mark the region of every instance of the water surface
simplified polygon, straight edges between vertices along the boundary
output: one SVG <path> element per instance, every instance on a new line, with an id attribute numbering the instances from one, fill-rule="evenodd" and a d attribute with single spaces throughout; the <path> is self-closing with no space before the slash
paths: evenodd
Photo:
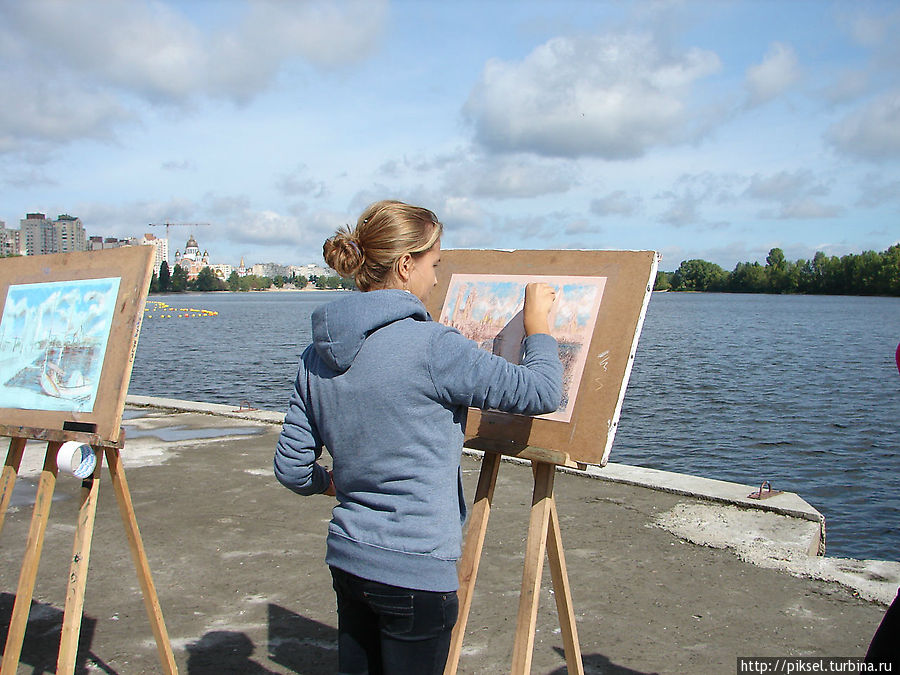
<path id="1" fill-rule="evenodd" d="M 896 498 L 900 490 L 900 378 L 893 357 L 900 338 L 900 298 L 656 293 L 650 303 L 610 460 L 754 485 L 768 479 L 774 488 L 796 492 L 826 516 L 828 555 L 900 560 L 900 507 Z M 309 315 L 318 304 L 336 297 L 331 293 L 269 292 L 152 296 L 172 306 L 216 310 L 219 316 L 196 319 L 145 319 L 130 388 L 131 393 L 285 410 L 300 353 L 310 340 Z"/>

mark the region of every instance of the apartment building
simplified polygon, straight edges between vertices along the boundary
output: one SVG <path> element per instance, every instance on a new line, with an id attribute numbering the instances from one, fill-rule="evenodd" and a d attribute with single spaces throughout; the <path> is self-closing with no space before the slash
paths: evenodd
<path id="1" fill-rule="evenodd" d="M 77 251 L 84 251 L 88 249 L 88 242 L 84 228 L 80 219 L 66 214 L 59 215 L 55 222 L 50 220 L 42 213 L 28 213 L 25 218 L 20 220 L 20 227 L 18 233 L 18 250 L 26 255 L 36 255 Z"/>
<path id="2" fill-rule="evenodd" d="M 169 251 L 169 242 L 167 238 L 159 238 L 154 235 L 149 233 L 145 233 L 140 241 L 140 245 L 151 245 L 155 247 L 154 272 L 159 275 L 161 265 L 164 260 L 168 266 Z"/>
<path id="3" fill-rule="evenodd" d="M 23 255 L 20 237 L 20 231 L 15 229 L 7 229 L 4 221 L 0 221 L 0 256 Z"/>

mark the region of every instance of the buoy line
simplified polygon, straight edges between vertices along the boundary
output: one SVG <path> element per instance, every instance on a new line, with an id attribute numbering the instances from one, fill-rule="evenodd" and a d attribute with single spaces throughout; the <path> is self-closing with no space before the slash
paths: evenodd
<path id="1" fill-rule="evenodd" d="M 204 318 L 218 315 L 217 311 L 203 309 L 189 308 L 175 308 L 162 301 L 147 300 L 144 308 L 145 318 L 153 319 L 157 318 L 161 319 L 166 318 Z"/>

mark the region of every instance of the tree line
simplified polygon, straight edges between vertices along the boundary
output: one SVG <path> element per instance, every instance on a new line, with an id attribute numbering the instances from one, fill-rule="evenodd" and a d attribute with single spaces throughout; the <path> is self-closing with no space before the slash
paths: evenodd
<path id="1" fill-rule="evenodd" d="M 210 267 L 204 267 L 193 280 L 189 280 L 186 269 L 176 264 L 171 272 L 167 262 L 163 261 L 160 266 L 159 274 L 153 273 L 150 286 L 150 293 L 175 293 L 189 291 L 241 291 L 264 290 L 274 287 L 281 288 L 288 282 L 299 288 L 305 288 L 310 281 L 319 289 L 355 288 L 353 281 L 337 276 L 313 276 L 309 278 L 299 275 L 289 277 L 279 276 L 271 277 L 254 275 L 239 276 L 234 270 L 227 280 L 220 279 Z"/>
<path id="2" fill-rule="evenodd" d="M 730 273 L 714 263 L 700 259 L 684 260 L 675 272 L 658 271 L 654 290 L 752 293 L 789 293 L 900 296 L 900 244 L 895 244 L 883 252 L 867 251 L 860 254 L 848 254 L 839 258 L 819 252 L 810 260 L 800 259 L 794 262 L 787 260 L 781 248 L 772 248 L 766 258 L 766 264 L 744 262 L 738 263 Z"/>

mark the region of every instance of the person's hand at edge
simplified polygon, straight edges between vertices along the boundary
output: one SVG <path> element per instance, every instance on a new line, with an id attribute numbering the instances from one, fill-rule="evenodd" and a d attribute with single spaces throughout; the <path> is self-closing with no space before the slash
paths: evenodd
<path id="1" fill-rule="evenodd" d="M 525 298 L 523 311 L 524 325 L 526 336 L 539 333 L 550 333 L 549 320 L 548 316 L 556 297 L 554 289 L 549 284 L 538 282 L 527 283 L 525 290 Z"/>

